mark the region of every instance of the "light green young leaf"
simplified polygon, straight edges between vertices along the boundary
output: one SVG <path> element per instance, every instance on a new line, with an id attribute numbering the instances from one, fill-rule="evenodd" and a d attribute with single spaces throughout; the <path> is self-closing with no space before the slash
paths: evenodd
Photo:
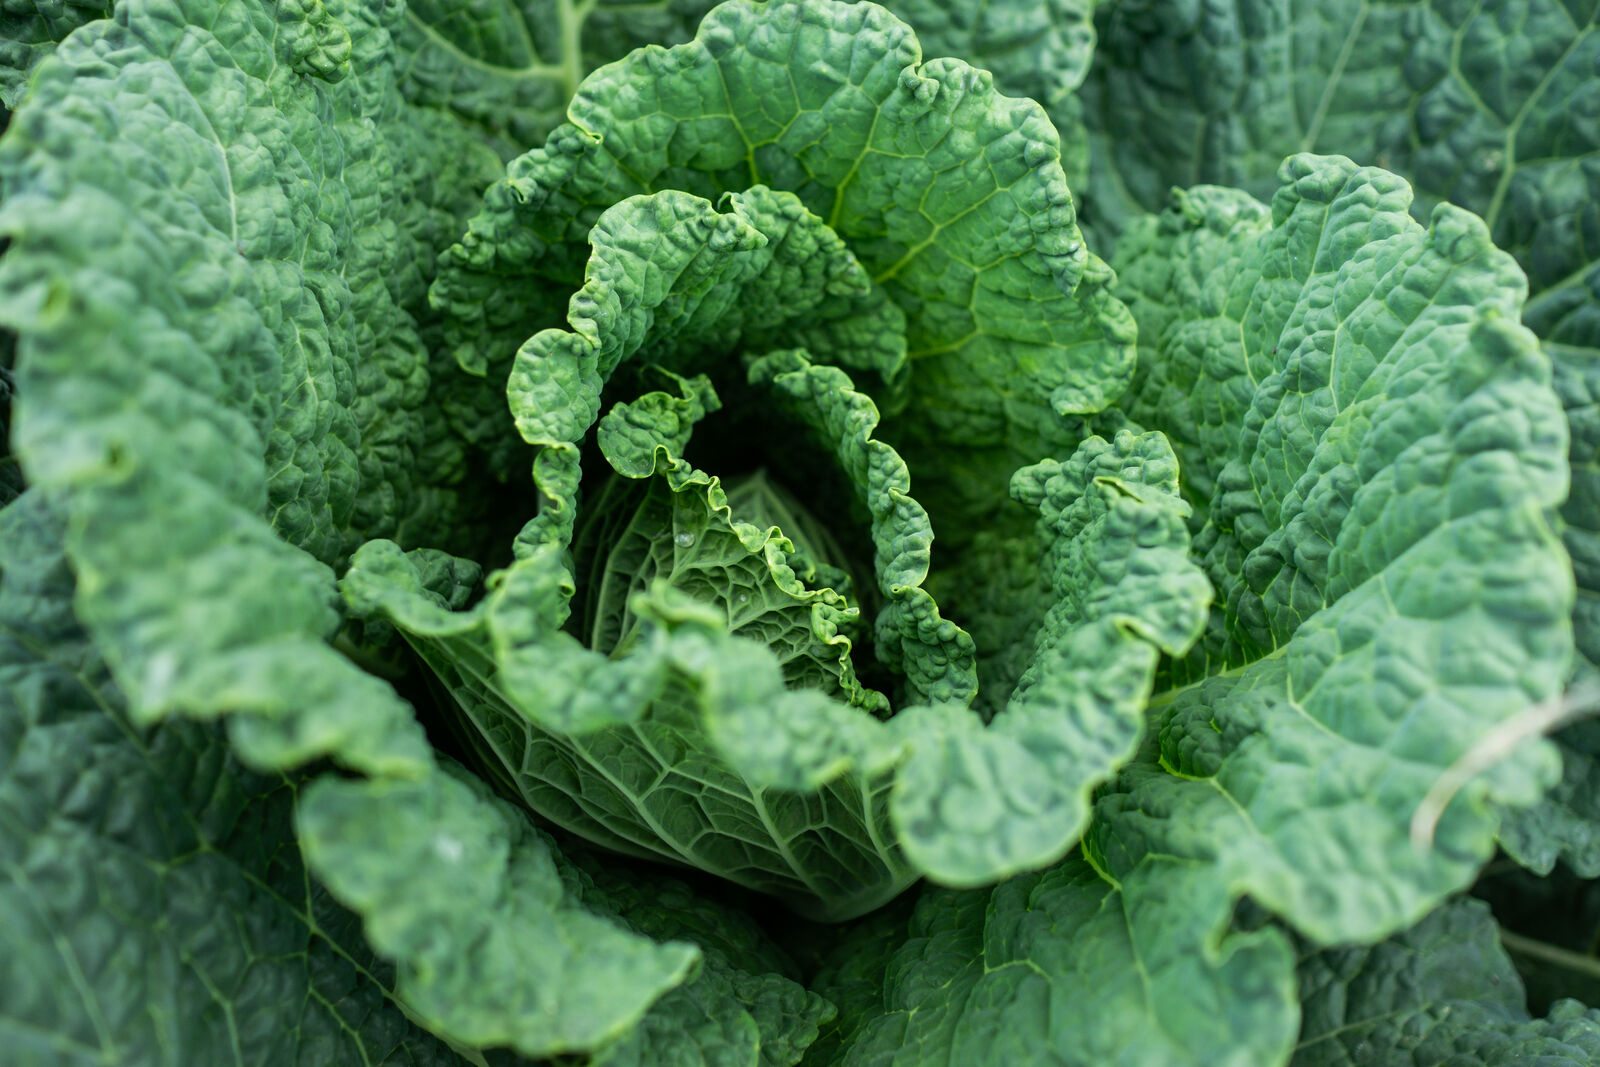
<path id="1" fill-rule="evenodd" d="M 684 397 L 652 392 L 631 403 L 618 403 L 600 422 L 596 436 L 599 449 L 617 473 L 630 479 L 653 479 L 632 517 L 605 542 L 580 546 L 606 558 L 592 602 L 591 649 L 621 659 L 635 647 L 645 621 L 635 610 L 633 598 L 661 582 L 726 615 L 722 622 L 732 634 L 744 633 L 767 645 L 782 664 L 785 685 L 818 690 L 879 714 L 887 710 L 887 699 L 859 684 L 850 655 L 861 612 L 845 593 L 816 583 L 817 569 L 774 524 L 750 522 L 759 515 L 735 513 L 720 480 L 679 459 L 693 423 L 718 402 L 706 379 L 680 381 Z"/>

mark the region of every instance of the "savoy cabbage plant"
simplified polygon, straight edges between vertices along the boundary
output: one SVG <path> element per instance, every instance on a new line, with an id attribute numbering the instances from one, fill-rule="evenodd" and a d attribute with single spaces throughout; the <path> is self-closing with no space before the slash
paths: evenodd
<path id="1" fill-rule="evenodd" d="M 1594 929 L 1600 859 L 1593 693 L 1599 273 L 1594 266 L 1600 43 L 1593 4 L 1087 1 L 593 0 L 19 0 L 0 9 L 0 426 L 0 1043 L 18 1064 L 469 1064 L 1586 1063 L 1600 1058 Z"/>

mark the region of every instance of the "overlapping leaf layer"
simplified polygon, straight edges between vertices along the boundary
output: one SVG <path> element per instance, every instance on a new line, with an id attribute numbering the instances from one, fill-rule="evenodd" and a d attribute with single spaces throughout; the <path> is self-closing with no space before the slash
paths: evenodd
<path id="1" fill-rule="evenodd" d="M 1596 986 L 1594 739 L 1582 717 L 1595 700 L 1595 337 L 1595 3 L 1172 3 L 613 0 L 9 0 L 1 5 L 0 360 L 0 1042 L 19 1063 L 1165 1064 L 1586 1063 L 1600 1059 Z"/>

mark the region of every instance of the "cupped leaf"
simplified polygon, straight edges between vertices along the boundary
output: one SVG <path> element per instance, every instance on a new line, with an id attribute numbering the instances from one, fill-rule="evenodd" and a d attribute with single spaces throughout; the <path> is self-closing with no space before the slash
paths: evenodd
<path id="1" fill-rule="evenodd" d="M 811 690 L 787 690 L 781 663 L 769 646 L 727 633 L 729 612 L 659 584 L 632 600 L 636 634 L 630 654 L 613 662 L 567 634 L 542 628 L 532 606 L 553 602 L 562 573 L 548 549 L 540 549 L 500 580 L 472 612 L 452 612 L 424 582 L 427 554 L 402 555 L 392 543 L 374 542 L 360 550 L 344 586 L 356 612 L 392 620 L 449 690 L 483 765 L 549 821 L 619 853 L 690 866 L 783 899 L 797 909 L 831 919 L 870 911 L 916 878 L 894 844 L 881 795 L 888 783 L 879 772 L 839 780 L 823 790 L 779 790 L 740 774 L 713 742 L 706 720 L 743 721 L 757 712 L 787 722 L 811 721 L 815 704 L 872 725 L 879 720 Z"/>
<path id="2" fill-rule="evenodd" d="M 544 502 L 519 539 L 522 544 L 570 544 L 578 477 L 578 445 L 599 416 L 602 387 L 626 363 L 646 358 L 674 372 L 690 373 L 725 368 L 743 349 L 756 353 L 797 341 L 828 362 L 875 371 L 890 384 L 904 373 L 905 319 L 832 231 L 790 194 L 759 187 L 726 196 L 727 213 L 698 197 L 672 191 L 628 200 L 599 216 L 588 238 L 592 251 L 583 287 L 570 298 L 569 329 L 547 329 L 531 337 L 518 351 L 506 391 L 519 432 L 537 450 L 533 475 Z"/>
<path id="3" fill-rule="evenodd" d="M 972 718 L 904 712 L 913 755 L 896 784 L 893 812 L 911 858 L 947 885 L 978 885 L 1003 875 L 1041 866 L 1065 854 L 1089 819 L 1089 793 L 1132 756 L 1142 735 L 1142 713 L 1161 655 L 1182 655 L 1198 637 L 1206 616 L 1211 586 L 1187 557 L 1189 544 L 1173 455 L 1161 435 L 1122 433 L 1112 442 L 1091 436 L 1065 464 L 1051 461 L 1017 472 L 1012 492 L 1041 513 L 1039 541 L 1047 547 L 1040 568 L 1053 604 L 1034 638 L 1035 650 L 1007 704 L 984 730 Z"/>
<path id="4" fill-rule="evenodd" d="M 811 446 L 829 458 L 851 488 L 858 509 L 867 513 L 877 591 L 883 605 L 875 621 L 877 655 L 883 663 L 905 677 L 908 700 L 969 703 L 976 689 L 975 654 L 971 638 L 953 622 L 942 618 L 937 604 L 923 586 L 929 575 L 933 531 L 926 510 L 913 497 L 909 469 L 896 450 L 874 436 L 879 424 L 877 407 L 840 368 L 813 365 L 805 351 L 785 350 L 752 360 L 747 373 L 751 384 L 765 387 L 758 399 L 787 414 L 812 432 Z"/>
<path id="5" fill-rule="evenodd" d="M 1058 137 L 1038 105 L 995 93 L 990 76 L 949 58 L 924 62 L 910 28 L 876 5 L 794 0 L 760 4 L 737 0 L 708 14 L 694 41 L 668 50 L 639 52 L 588 77 L 547 145 L 517 159 L 450 254 L 431 297 L 452 319 L 457 358 L 470 369 L 502 368 L 526 337 L 557 319 L 544 288 L 579 284 L 590 231 L 604 209 L 636 194 L 675 188 L 711 199 L 759 185 L 791 191 L 848 244 L 869 276 L 907 316 L 908 355 L 915 364 L 909 405 L 894 432 L 921 455 L 937 456 L 956 440 L 970 457 L 961 478 L 930 462 L 921 492 L 935 501 L 934 517 L 981 514 L 1006 501 L 1001 485 L 1014 467 L 1076 443 L 1059 425 L 1058 413 L 1098 410 L 1121 393 L 1132 364 L 1131 323 L 1102 282 L 1077 290 L 1090 265 L 1060 166 Z"/>
<path id="6" fill-rule="evenodd" d="M 973 644 L 924 591 L 933 532 L 898 452 L 876 438 L 878 409 L 836 364 L 875 371 L 893 387 L 901 371 L 903 315 L 832 232 L 792 195 L 758 187 L 724 197 L 725 213 L 682 191 L 632 197 L 604 211 L 594 225 L 585 285 L 571 300 L 570 329 L 540 331 L 519 350 L 507 391 L 521 432 L 538 450 L 533 473 L 544 504 L 518 538 L 516 563 L 497 575 L 474 611 L 452 615 L 423 579 L 437 557 L 369 545 L 345 580 L 346 599 L 358 613 L 397 621 L 457 697 L 488 761 L 536 811 L 611 848 L 690 864 L 783 898 L 808 912 L 839 919 L 887 899 L 918 870 L 945 881 L 975 885 L 1059 859 L 1087 820 L 1087 793 L 1131 754 L 1159 652 L 1182 653 L 1197 635 L 1209 587 L 1191 564 L 1171 456 L 1157 437 L 1097 444 L 1070 465 L 1032 473 L 1034 504 L 1046 510 L 1048 596 L 1071 595 L 1049 622 L 1026 693 L 990 728 L 963 707 L 975 693 Z M 748 367 L 740 433 L 771 434 L 758 413 L 768 408 L 804 430 L 778 453 L 815 452 L 800 470 L 830 469 L 845 487 L 844 511 L 864 515 L 874 557 L 877 662 L 903 674 L 906 700 L 934 702 L 903 711 L 887 726 L 861 713 L 887 706 L 857 683 L 850 628 L 860 609 L 837 591 L 807 588 L 823 571 L 798 576 L 793 541 L 734 514 L 719 480 L 681 459 L 692 426 L 715 402 L 707 381 L 683 373 L 722 374 L 743 350 Z M 593 426 L 598 450 L 619 474 L 661 483 L 629 500 L 608 484 L 590 505 L 573 571 L 565 560 L 579 522 L 580 445 Z M 606 385 L 639 380 L 645 359 L 678 381 L 680 396 L 652 392 L 597 419 Z M 760 356 L 778 338 L 807 345 Z M 784 681 L 816 692 L 782 694 Z"/>
<path id="7" fill-rule="evenodd" d="M 625 655 L 609 659 L 558 628 L 566 574 L 552 547 L 539 548 L 491 581 L 487 596 L 471 612 L 451 612 L 445 593 L 459 566 L 378 541 L 361 549 L 343 586 L 356 613 L 394 621 L 452 692 L 485 765 L 544 817 L 617 851 L 691 865 L 781 898 L 801 911 L 828 919 L 846 918 L 884 902 L 920 872 L 954 884 L 978 884 L 1054 861 L 1070 848 L 1088 817 L 1088 792 L 1132 754 L 1159 652 L 1181 653 L 1199 632 L 1209 588 L 1185 556 L 1188 541 L 1172 458 L 1159 436 L 1123 434 L 1114 445 L 1093 438 L 1078 457 L 1052 471 L 1030 472 L 1057 540 L 1052 575 L 1063 602 L 1040 637 L 1036 672 L 1009 707 L 989 726 L 955 703 L 907 708 L 886 723 L 812 689 L 786 689 L 773 582 L 773 533 L 731 521 L 717 485 L 653 446 L 682 476 L 672 516 L 647 543 L 669 563 L 627 565 L 658 577 L 630 603 Z M 790 356 L 765 365 L 795 404 L 840 373 Z M 677 591 L 661 582 L 709 560 L 731 588 L 707 591 L 698 578 Z M 842 420 L 845 447 L 870 447 L 870 419 Z M 844 382 L 837 398 L 844 406 L 869 403 Z M 758 584 L 738 581 L 740 559 L 753 562 Z M 791 613 L 805 605 L 803 589 L 789 592 Z M 804 616 L 782 626 L 804 634 Z"/>
<path id="8" fill-rule="evenodd" d="M 720 480 L 679 459 L 693 423 L 716 397 L 705 378 L 680 383 L 686 396 L 651 393 L 632 403 L 618 403 L 598 425 L 598 447 L 615 470 L 626 478 L 653 479 L 632 519 L 594 548 L 607 558 L 597 577 L 601 587 L 593 607 L 599 628 L 590 630 L 591 648 L 617 659 L 629 654 L 644 622 L 629 601 L 659 582 L 724 613 L 727 631 L 764 642 L 781 661 L 786 685 L 816 689 L 875 712 L 887 711 L 886 698 L 860 685 L 850 656 L 860 609 L 843 593 L 817 583 L 817 569 L 776 526 L 753 523 L 733 511 Z"/>

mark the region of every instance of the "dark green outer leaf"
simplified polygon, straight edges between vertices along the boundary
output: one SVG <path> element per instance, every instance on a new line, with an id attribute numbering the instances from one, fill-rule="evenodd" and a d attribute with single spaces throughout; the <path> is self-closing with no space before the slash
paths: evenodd
<path id="1" fill-rule="evenodd" d="M 1568 1000 L 1555 1005 L 1547 1019 L 1531 1019 L 1523 1002 L 1523 985 L 1499 941 L 1500 929 L 1481 901 L 1461 900 L 1448 903 L 1412 927 L 1375 946 L 1303 953 L 1298 966 L 1304 1020 L 1292 1063 L 1296 1067 L 1396 1067 L 1445 1063 L 1458 1067 L 1538 1063 L 1552 1067 L 1591 1064 L 1600 1053 L 1600 1012 Z"/>
<path id="2" fill-rule="evenodd" d="M 190 1067 L 194 1063 L 322 1066 L 331 1063 L 453 1065 L 461 1062 L 440 1041 L 411 1023 L 393 994 L 393 968 L 373 955 L 361 938 L 359 920 L 311 880 L 300 861 L 291 819 L 300 778 L 254 774 L 238 764 L 218 727 L 176 721 L 145 730 L 131 723 L 104 665 L 71 613 L 73 578 L 61 553 L 61 515 L 36 494 L 0 510 L 0 764 L 0 907 L 0 1034 L 9 1064 Z"/>
<path id="3" fill-rule="evenodd" d="M 701 17 L 713 4 L 707 0 L 482 0 L 411 0 L 396 40 L 406 56 L 400 86 L 407 99 L 421 106 L 445 109 L 479 131 L 507 159 L 540 142 L 563 120 L 570 97 L 586 73 L 646 44 L 667 45 L 688 40 Z"/>
<path id="4" fill-rule="evenodd" d="M 54 46 L 74 29 L 109 13 L 112 0 L 22 0 L 7 4 L 0 14 L 0 107 L 13 108 L 19 105 L 26 93 L 26 82 L 34 67 L 54 50 Z"/>

